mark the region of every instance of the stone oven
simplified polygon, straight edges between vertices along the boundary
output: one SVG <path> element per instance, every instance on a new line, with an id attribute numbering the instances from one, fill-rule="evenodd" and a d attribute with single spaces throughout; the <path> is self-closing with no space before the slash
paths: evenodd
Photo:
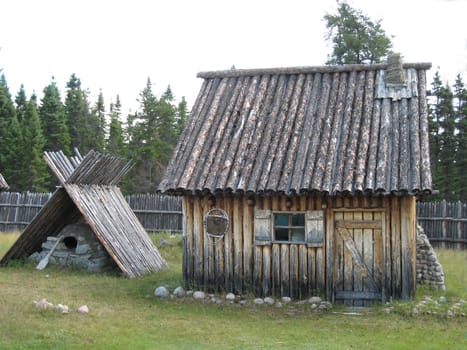
<path id="1" fill-rule="evenodd" d="M 118 267 L 105 250 L 89 226 L 84 223 L 66 225 L 61 232 L 56 236 L 48 236 L 46 241 L 42 242 L 42 251 L 33 253 L 30 257 L 31 260 L 38 262 L 45 258 L 50 251 L 53 250 L 49 258 L 49 264 L 86 269 L 91 272 L 118 271 Z M 59 241 L 55 249 L 53 249 L 58 239 Z"/>

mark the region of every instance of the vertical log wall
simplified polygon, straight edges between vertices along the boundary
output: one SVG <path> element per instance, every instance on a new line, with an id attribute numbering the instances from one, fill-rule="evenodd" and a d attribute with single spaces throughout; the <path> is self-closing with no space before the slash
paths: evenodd
<path id="1" fill-rule="evenodd" d="M 334 213 L 336 209 L 381 209 L 385 216 L 384 224 L 385 236 L 383 261 L 384 269 L 383 298 L 407 299 L 413 296 L 415 289 L 415 197 L 333 197 L 303 196 L 289 198 L 285 196 L 263 196 L 250 199 L 243 196 L 228 196 L 218 195 L 213 198 L 198 196 L 183 196 L 184 225 L 183 230 L 184 236 L 183 276 L 186 287 L 215 292 L 228 291 L 243 294 L 286 296 L 301 299 L 317 293 L 325 295 L 329 300 L 333 299 L 333 254 L 339 254 L 332 249 L 335 243 Z M 274 211 L 296 211 L 323 210 L 325 234 L 323 244 L 315 246 L 304 244 L 276 243 L 260 245 L 254 243 L 254 217 L 255 209 L 270 209 Z M 220 208 L 225 210 L 229 218 L 229 226 L 224 238 L 215 240 L 205 234 L 203 224 L 203 217 L 211 208 Z"/>

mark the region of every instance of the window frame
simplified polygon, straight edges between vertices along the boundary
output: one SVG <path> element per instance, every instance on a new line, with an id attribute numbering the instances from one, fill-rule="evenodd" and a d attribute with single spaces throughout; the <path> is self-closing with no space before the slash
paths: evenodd
<path id="1" fill-rule="evenodd" d="M 307 243 L 306 240 L 307 237 L 306 232 L 306 211 L 272 211 L 272 243 L 289 244 L 303 244 Z M 280 240 L 276 238 L 276 229 L 288 229 L 288 240 Z M 287 215 L 288 226 L 280 225 L 276 225 L 276 215 Z M 301 226 L 293 226 L 292 221 L 292 215 L 300 215 L 304 216 L 302 217 L 303 225 Z M 303 234 L 303 240 L 293 240 L 293 229 L 300 229 Z"/>

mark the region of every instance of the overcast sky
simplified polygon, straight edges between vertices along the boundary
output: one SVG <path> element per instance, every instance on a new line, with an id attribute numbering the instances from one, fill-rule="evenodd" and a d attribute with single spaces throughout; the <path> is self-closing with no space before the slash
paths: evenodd
<path id="1" fill-rule="evenodd" d="M 0 0 L 0 67 L 5 75 L 12 95 L 16 94 L 23 83 L 28 97 L 34 90 L 41 98 L 43 88 L 50 83 L 53 75 L 63 97 L 66 83 L 74 72 L 81 80 L 83 89 L 90 89 L 92 104 L 101 88 L 107 105 L 119 94 L 124 111 L 137 109 L 137 98 L 149 77 L 154 84 L 154 92 L 159 96 L 170 83 L 177 100 L 183 95 L 192 107 L 202 80 L 195 77 L 198 71 L 229 69 L 233 64 L 237 68 L 261 68 L 293 66 L 323 65 L 332 49 L 324 40 L 325 26 L 322 18 L 325 13 L 336 13 L 336 0 L 231 0 L 111 0 Z M 407 62 L 431 62 L 433 67 L 428 77 L 429 84 L 438 66 L 443 80 L 452 83 L 459 72 L 467 85 L 467 0 L 348 0 L 350 5 L 361 10 L 375 20 L 380 18 L 387 34 L 393 36 L 394 50 L 401 53 Z"/>

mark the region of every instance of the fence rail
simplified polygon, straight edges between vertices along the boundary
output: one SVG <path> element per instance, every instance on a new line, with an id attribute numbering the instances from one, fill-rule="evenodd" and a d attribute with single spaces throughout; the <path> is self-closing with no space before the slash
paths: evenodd
<path id="1" fill-rule="evenodd" d="M 150 232 L 182 232 L 182 207 L 180 198 L 173 196 L 165 196 L 154 194 L 125 195 L 125 198 L 145 229 Z M 52 194 L 51 193 L 11 192 L 0 192 L 0 232 L 15 231 L 22 231 L 40 210 L 44 204 L 48 201 Z"/>
<path id="2" fill-rule="evenodd" d="M 417 202 L 417 218 L 434 247 L 443 247 L 457 249 L 467 249 L 467 203 L 442 201 L 440 202 Z M 182 232 L 182 205 L 179 197 L 153 194 L 138 194 L 125 196 L 128 203 L 146 230 L 150 232 L 160 232 L 164 231 L 177 232 Z M 11 231 L 21 231 L 25 228 L 51 196 L 51 193 L 11 192 L 0 192 L 0 232 Z"/>
<path id="3" fill-rule="evenodd" d="M 433 246 L 455 249 L 467 249 L 467 203 L 440 201 L 438 202 L 421 202 L 417 203 L 417 217 L 419 224 L 423 227 L 425 232 Z"/>

